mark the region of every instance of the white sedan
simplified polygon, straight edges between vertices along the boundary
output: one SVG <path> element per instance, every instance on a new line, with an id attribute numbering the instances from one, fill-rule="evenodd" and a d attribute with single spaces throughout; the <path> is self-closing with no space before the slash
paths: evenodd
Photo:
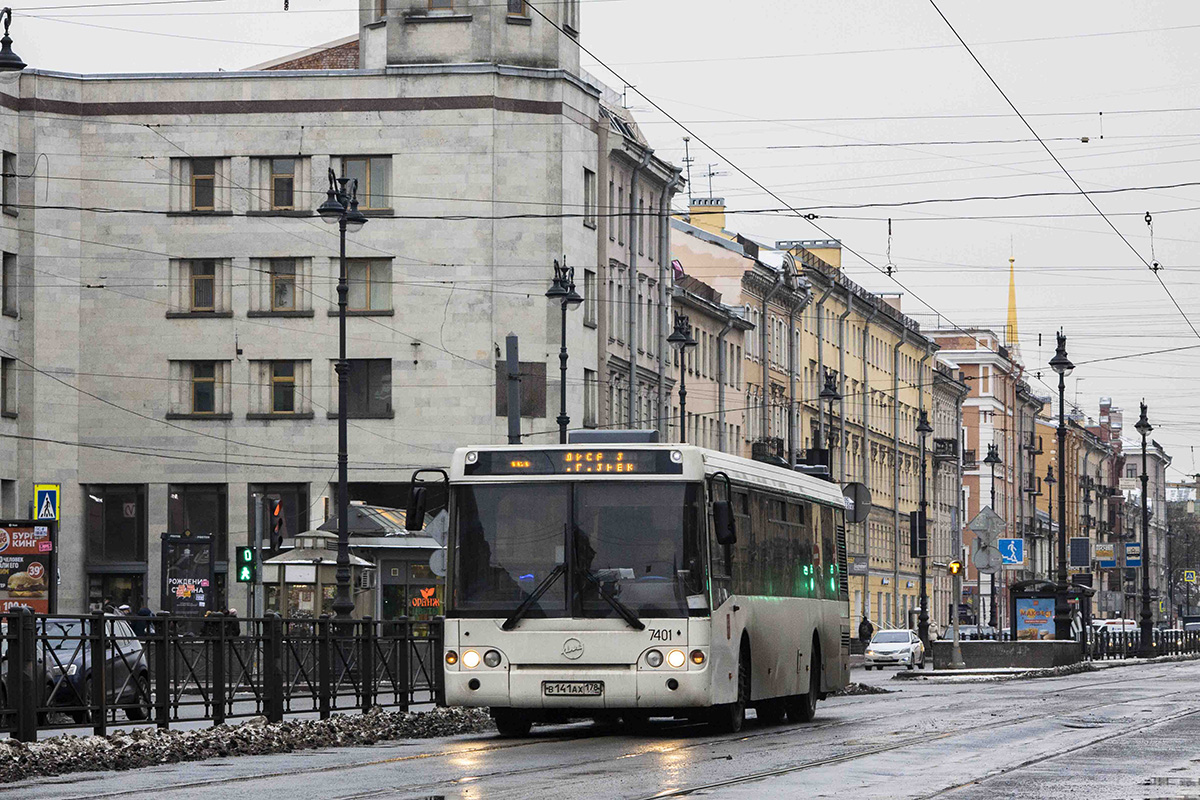
<path id="1" fill-rule="evenodd" d="M 874 667 L 882 670 L 885 665 L 903 666 L 911 670 L 914 666 L 924 669 L 925 663 L 925 653 L 924 646 L 918 636 L 910 630 L 885 630 L 875 634 L 865 650 L 864 665 L 868 670 Z"/>

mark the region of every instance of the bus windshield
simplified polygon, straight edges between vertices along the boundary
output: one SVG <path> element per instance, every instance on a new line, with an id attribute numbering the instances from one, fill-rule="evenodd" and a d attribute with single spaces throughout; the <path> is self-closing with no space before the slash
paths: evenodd
<path id="1" fill-rule="evenodd" d="M 706 609 L 700 485 L 683 483 L 595 481 L 591 482 L 490 485 L 462 485 L 454 487 L 455 521 L 452 614 L 474 617 L 508 616 L 546 581 L 543 593 L 522 615 L 528 618 L 565 617 L 609 618 L 618 616 L 617 604 L 639 616 L 672 617 L 687 616 L 690 609 Z M 570 557 L 571 568 L 553 574 Z"/>

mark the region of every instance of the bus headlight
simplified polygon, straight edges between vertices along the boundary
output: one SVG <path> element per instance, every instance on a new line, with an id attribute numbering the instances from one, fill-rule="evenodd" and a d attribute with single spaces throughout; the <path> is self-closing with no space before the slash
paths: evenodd
<path id="1" fill-rule="evenodd" d="M 484 655 L 483 660 L 486 666 L 494 668 L 500 665 L 501 661 L 501 656 L 499 652 L 495 650 L 488 650 Z"/>
<path id="2" fill-rule="evenodd" d="M 683 459 L 683 455 L 681 451 L 676 450 L 672 450 L 670 456 L 672 463 L 681 463 Z"/>
<path id="3" fill-rule="evenodd" d="M 685 653 L 681 650 L 671 650 L 667 656 L 667 663 L 674 668 L 680 668 L 684 666 L 685 662 Z"/>
<path id="4" fill-rule="evenodd" d="M 705 654 L 699 649 L 691 651 L 690 658 L 693 664 L 699 666 L 704 664 L 705 660 Z"/>
<path id="5" fill-rule="evenodd" d="M 477 463 L 478 459 L 478 453 L 474 451 L 471 451 L 466 454 L 465 459 L 466 464 L 473 464 Z"/>
<path id="6" fill-rule="evenodd" d="M 649 666 L 656 668 L 661 666 L 663 662 L 663 656 L 661 652 L 657 650 L 650 650 L 646 655 L 646 661 Z"/>
<path id="7" fill-rule="evenodd" d="M 462 659 L 464 667 L 465 666 L 469 669 L 473 669 L 477 667 L 481 660 L 479 653 L 473 650 L 468 650 L 464 652 Z"/>
<path id="8" fill-rule="evenodd" d="M 458 663 L 458 656 L 456 652 L 452 650 L 446 652 L 445 657 L 446 664 L 452 666 Z"/>

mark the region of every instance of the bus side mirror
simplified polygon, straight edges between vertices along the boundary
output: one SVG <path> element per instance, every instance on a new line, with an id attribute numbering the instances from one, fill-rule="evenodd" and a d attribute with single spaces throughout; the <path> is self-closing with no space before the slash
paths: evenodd
<path id="1" fill-rule="evenodd" d="M 425 487 L 413 485 L 406 511 L 405 526 L 407 531 L 420 531 L 424 526 L 424 519 L 426 514 L 427 500 L 427 491 Z"/>
<path id="2" fill-rule="evenodd" d="M 712 506 L 713 517 L 717 542 L 722 546 L 735 544 L 737 539 L 735 524 L 730 503 L 726 501 L 715 501 Z"/>

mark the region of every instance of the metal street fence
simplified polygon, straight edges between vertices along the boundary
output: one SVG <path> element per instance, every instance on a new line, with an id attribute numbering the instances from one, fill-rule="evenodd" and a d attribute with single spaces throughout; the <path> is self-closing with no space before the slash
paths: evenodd
<path id="1" fill-rule="evenodd" d="M 1124 630 L 1114 630 L 1102 629 L 1095 634 L 1091 642 L 1091 657 L 1095 660 L 1138 658 L 1140 641 L 1140 631 L 1136 629 Z M 1200 653 L 1200 631 L 1162 630 L 1155 629 L 1153 633 L 1153 655 L 1158 656 Z"/>
<path id="2" fill-rule="evenodd" d="M 405 618 L 388 621 L 283 618 L 276 614 L 250 619 L 219 616 L 188 618 L 161 614 L 153 617 L 37 615 L 20 608 L 0 617 L 0 729 L 23 741 L 36 741 L 38 731 L 90 726 L 96 735 L 105 735 L 109 726 L 152 722 L 162 730 L 183 722 L 210 721 L 216 726 L 232 719 L 261 716 L 276 722 L 291 714 L 316 714 L 325 719 L 335 712 L 363 711 L 378 707 L 406 710 L 411 703 L 439 702 L 443 695 L 441 655 L 442 620 L 416 621 Z"/>

